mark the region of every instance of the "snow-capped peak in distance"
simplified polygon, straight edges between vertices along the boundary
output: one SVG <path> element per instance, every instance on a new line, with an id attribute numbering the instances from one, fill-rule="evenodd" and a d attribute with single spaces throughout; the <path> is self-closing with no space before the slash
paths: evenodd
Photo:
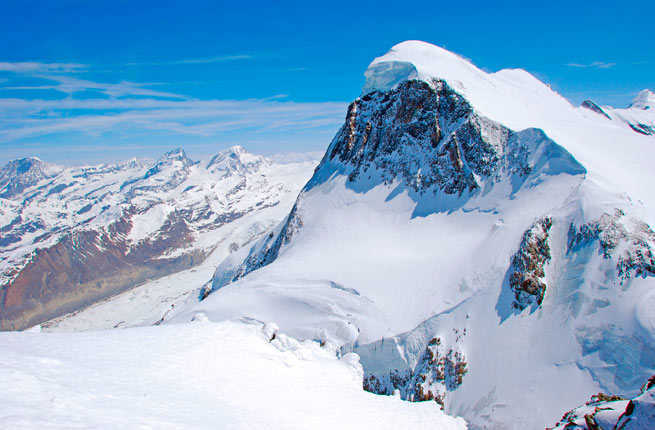
<path id="1" fill-rule="evenodd" d="M 160 157 L 159 161 L 162 162 L 169 160 L 182 162 L 185 165 L 190 165 L 194 162 L 189 158 L 184 150 L 180 147 L 177 148 L 165 153 L 162 157 Z"/>
<path id="2" fill-rule="evenodd" d="M 627 108 L 615 108 L 608 106 L 601 108 L 593 102 L 589 100 L 583 102 L 582 107 L 604 116 L 616 123 L 626 125 L 635 133 L 645 136 L 655 136 L 655 94 L 647 89 L 643 89 L 635 98 Z"/>
<path id="3" fill-rule="evenodd" d="M 640 91 L 630 105 L 631 108 L 643 109 L 644 110 L 653 109 L 655 106 L 655 93 L 654 93 L 648 89 L 643 89 L 645 90 Z"/>
<path id="4" fill-rule="evenodd" d="M 251 173 L 257 170 L 263 165 L 271 164 L 264 156 L 249 153 L 241 146 L 235 145 L 211 157 L 207 164 L 206 168 L 213 173 L 218 173 L 224 176 L 229 176 L 235 174 Z"/>
<path id="5" fill-rule="evenodd" d="M 36 157 L 29 157 L 9 161 L 0 171 L 0 197 L 5 198 L 10 198 L 42 180 L 55 175 L 59 169 L 56 166 L 48 164 Z"/>

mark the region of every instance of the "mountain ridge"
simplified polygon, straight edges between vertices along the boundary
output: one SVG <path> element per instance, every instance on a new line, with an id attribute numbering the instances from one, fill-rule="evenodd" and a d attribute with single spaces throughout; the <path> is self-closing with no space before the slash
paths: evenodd
<path id="1" fill-rule="evenodd" d="M 646 154 L 655 155 L 651 139 L 586 109 L 575 107 L 525 71 L 508 70 L 487 74 L 456 55 L 424 43 L 406 42 L 370 63 L 363 93 L 350 107 L 343 124 L 284 222 L 250 248 L 231 254 L 215 271 L 212 291 L 195 309 L 216 320 L 243 316 L 276 321 L 292 335 L 337 344 L 343 352 L 357 351 L 365 370 L 365 389 L 382 394 L 398 393 L 406 400 L 436 399 L 449 414 L 464 416 L 473 428 L 533 428 L 554 423 L 567 408 L 600 389 L 634 395 L 654 364 L 652 313 L 640 306 L 653 285 L 653 196 Z M 508 149 L 512 133 L 532 138 L 519 143 L 521 158 Z M 439 109 L 431 97 L 443 90 L 441 107 L 453 100 L 453 108 Z M 505 164 L 520 169 L 497 169 Z M 182 312 L 176 321 L 190 317 Z"/>

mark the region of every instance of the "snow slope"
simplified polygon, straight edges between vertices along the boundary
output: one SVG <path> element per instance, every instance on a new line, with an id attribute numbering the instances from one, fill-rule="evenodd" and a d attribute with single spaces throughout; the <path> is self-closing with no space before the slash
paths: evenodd
<path id="1" fill-rule="evenodd" d="M 194 322 L 185 324 L 82 333 L 0 332 L 0 377 L 4 383 L 0 395 L 0 427 L 10 429 L 69 429 L 73 428 L 242 429 L 264 428 L 287 429 L 354 429 L 371 428 L 466 429 L 464 421 L 446 416 L 433 404 L 409 404 L 397 398 L 376 396 L 361 390 L 362 371 L 356 356 L 352 354 L 337 359 L 333 350 L 322 348 L 316 342 L 299 342 L 279 332 L 269 341 L 276 327 L 253 322 L 225 322 L 217 324 L 205 322 L 199 314 Z"/>
<path id="2" fill-rule="evenodd" d="M 361 355 L 367 389 L 382 394 L 397 392 L 407 400 L 436 400 L 449 413 L 463 416 L 473 428 L 542 428 L 558 421 L 563 412 L 600 391 L 633 395 L 655 367 L 653 315 L 649 307 L 655 272 L 655 242 L 651 159 L 655 156 L 655 140 L 587 109 L 577 108 L 525 71 L 506 69 L 489 75 L 455 54 L 422 42 L 403 42 L 370 64 L 363 95 L 350 105 L 346 119 L 286 220 L 251 247 L 230 255 L 215 271 L 212 295 L 173 319 L 186 322 L 199 310 L 215 321 L 243 317 L 276 321 L 290 335 L 334 344 Z"/>

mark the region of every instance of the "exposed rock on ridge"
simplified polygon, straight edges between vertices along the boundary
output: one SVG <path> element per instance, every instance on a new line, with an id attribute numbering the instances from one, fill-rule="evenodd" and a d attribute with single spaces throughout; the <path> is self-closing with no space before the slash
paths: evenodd
<path id="1" fill-rule="evenodd" d="M 598 243 L 600 253 L 604 259 L 616 258 L 616 267 L 618 278 L 622 281 L 635 277 L 655 276 L 655 256 L 653 252 L 655 248 L 655 232 L 644 222 L 627 216 L 622 209 L 616 209 L 614 214 L 605 213 L 596 221 L 590 222 L 577 227 L 572 223 L 569 228 L 567 249 L 568 253 L 593 244 Z"/>
<path id="2" fill-rule="evenodd" d="M 515 298 L 513 306 L 521 311 L 531 304 L 541 305 L 547 288 L 546 280 L 545 267 L 551 258 L 549 239 L 549 232 L 552 226 L 552 217 L 544 217 L 533 224 L 523 235 L 518 251 L 512 256 L 509 282 Z"/>
<path id="3" fill-rule="evenodd" d="M 357 99 L 349 106 L 345 122 L 331 143 L 322 161 L 303 191 L 307 191 L 337 174 L 347 176 L 347 186 L 361 192 L 382 184 L 406 188 L 417 202 L 424 196 L 440 194 L 464 201 L 502 182 L 509 183 L 510 193 L 516 192 L 532 178 L 563 173 L 573 175 L 583 174 L 587 171 L 564 149 L 548 138 L 540 129 L 529 129 L 516 132 L 477 114 L 468 102 L 443 81 L 435 80 L 430 84 L 422 80 L 408 80 L 385 92 L 373 91 Z M 277 257 L 281 248 L 302 225 L 299 209 L 303 198 L 302 192 L 291 214 L 275 235 L 260 242 L 251 249 L 244 262 L 236 267 L 224 265 L 217 269 L 212 288 L 217 289 L 271 263 Z"/>
<path id="4" fill-rule="evenodd" d="M 365 375 L 364 382 L 364 389 L 377 394 L 392 395 L 397 391 L 402 399 L 417 402 L 434 400 L 443 409 L 447 392 L 456 390 L 462 383 L 464 377 L 468 370 L 465 356 L 458 346 L 449 347 L 442 341 L 441 337 L 434 337 L 427 344 L 424 352 L 418 361 L 414 369 L 410 370 L 389 369 L 388 373 L 370 373 Z M 465 328 L 461 336 L 466 334 Z"/>

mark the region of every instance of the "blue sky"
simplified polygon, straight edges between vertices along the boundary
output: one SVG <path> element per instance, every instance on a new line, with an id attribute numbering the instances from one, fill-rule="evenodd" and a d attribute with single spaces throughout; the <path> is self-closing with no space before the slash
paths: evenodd
<path id="1" fill-rule="evenodd" d="M 655 2 L 633 1 L 627 5 L 601 0 L 592 2 L 552 1 L 526 6 L 524 2 L 363 2 L 316 2 L 126 1 L 58 1 L 3 0 L 0 29 L 0 161 L 34 154 L 48 161 L 70 164 L 156 156 L 172 147 L 183 146 L 192 157 L 201 157 L 237 143 L 259 153 L 324 150 L 344 118 L 347 103 L 358 96 L 368 62 L 402 40 L 419 39 L 440 45 L 472 60 L 478 66 L 489 71 L 518 66 L 536 75 L 576 104 L 589 97 L 601 104 L 624 106 L 643 88 L 655 88 L 655 34 L 652 24 Z"/>

